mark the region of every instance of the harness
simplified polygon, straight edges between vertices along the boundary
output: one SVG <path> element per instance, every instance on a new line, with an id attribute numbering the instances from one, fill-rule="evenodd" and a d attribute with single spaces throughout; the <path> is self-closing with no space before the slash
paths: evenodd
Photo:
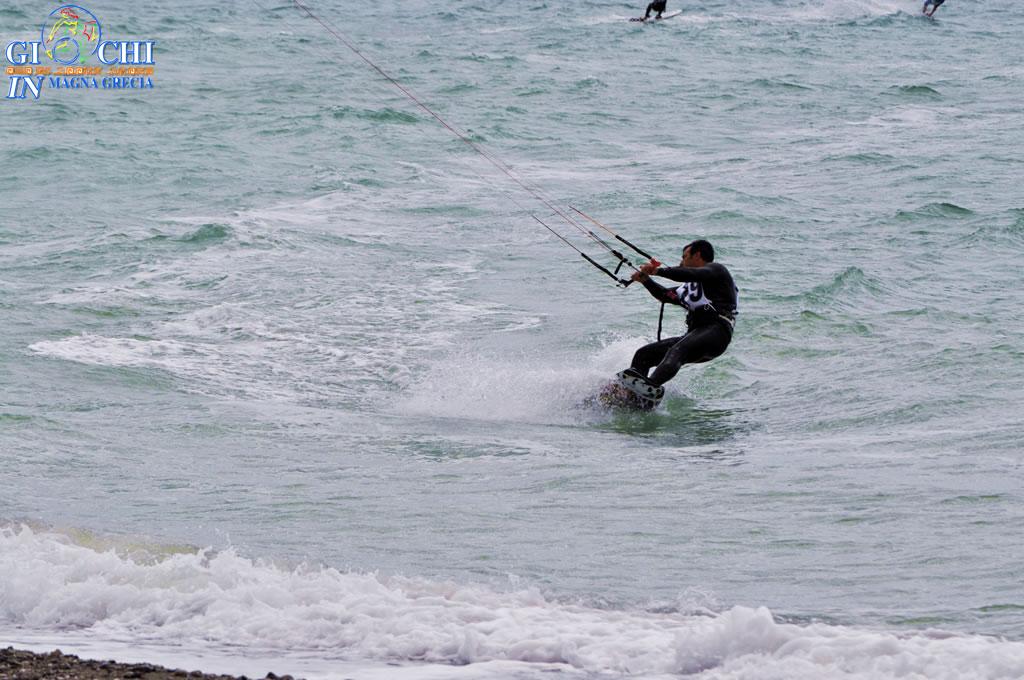
<path id="1" fill-rule="evenodd" d="M 720 321 L 725 324 L 731 335 L 734 331 L 736 319 L 734 315 L 730 315 L 719 313 L 711 305 L 710 310 L 716 313 L 716 320 Z M 664 310 L 667 302 L 662 301 L 659 313 L 657 333 L 657 341 L 661 341 L 662 337 Z"/>

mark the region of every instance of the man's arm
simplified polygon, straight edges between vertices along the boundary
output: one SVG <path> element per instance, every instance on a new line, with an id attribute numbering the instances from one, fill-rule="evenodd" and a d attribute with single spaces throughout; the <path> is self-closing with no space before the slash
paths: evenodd
<path id="1" fill-rule="evenodd" d="M 652 272 L 651 274 L 679 282 L 702 282 L 710 280 L 717 276 L 716 269 L 707 266 L 701 267 L 689 267 L 678 266 L 674 267 L 661 267 Z"/>
<path id="2" fill-rule="evenodd" d="M 652 296 L 664 303 L 676 304 L 680 304 L 678 296 L 674 289 L 666 288 L 655 282 L 648 275 L 634 279 L 640 281 Z"/>

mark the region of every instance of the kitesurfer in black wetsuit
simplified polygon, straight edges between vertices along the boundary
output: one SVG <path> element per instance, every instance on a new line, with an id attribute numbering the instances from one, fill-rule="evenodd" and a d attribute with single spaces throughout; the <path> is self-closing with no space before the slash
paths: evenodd
<path id="1" fill-rule="evenodd" d="M 652 11 L 656 12 L 655 19 L 662 19 L 662 14 L 666 9 L 667 0 L 653 0 L 647 7 L 644 17 L 631 19 L 631 21 L 646 21 L 650 16 Z"/>
<path id="2" fill-rule="evenodd" d="M 705 240 L 696 240 L 684 248 L 680 267 L 660 267 L 652 263 L 642 265 L 631 279 L 641 282 L 653 297 L 663 302 L 683 306 L 688 310 L 686 335 L 664 339 L 644 346 L 635 353 L 629 371 L 643 377 L 648 383 L 659 386 L 672 379 L 683 364 L 705 362 L 722 354 L 731 342 L 737 309 L 737 290 L 730 272 L 724 265 L 714 261 L 714 248 Z M 667 288 L 651 280 L 652 275 L 683 283 L 679 287 Z M 656 367 L 649 377 L 651 367 Z"/>
<path id="3" fill-rule="evenodd" d="M 922 10 L 923 14 L 928 17 L 932 17 L 935 12 L 946 0 L 925 0 Z M 928 11 L 929 4 L 931 7 L 931 11 Z"/>
<path id="4" fill-rule="evenodd" d="M 664 11 L 666 11 L 667 0 L 655 0 L 647 6 L 644 18 L 645 21 L 650 15 L 652 11 L 656 12 L 655 19 L 660 19 Z"/>

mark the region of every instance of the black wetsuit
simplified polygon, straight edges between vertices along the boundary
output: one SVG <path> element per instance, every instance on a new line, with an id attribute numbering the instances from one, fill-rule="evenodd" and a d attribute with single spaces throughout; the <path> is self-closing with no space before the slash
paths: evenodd
<path id="1" fill-rule="evenodd" d="M 666 9 L 667 0 L 653 0 L 647 7 L 644 19 L 647 19 L 650 15 L 652 11 L 656 12 L 656 16 L 660 16 Z"/>
<path id="2" fill-rule="evenodd" d="M 680 305 L 688 309 L 686 334 L 652 343 L 640 348 L 633 357 L 631 367 L 645 377 L 653 366 L 658 366 L 648 379 L 652 384 L 661 385 L 673 378 L 683 364 L 705 362 L 722 354 L 731 342 L 737 307 L 737 290 L 731 275 L 726 267 L 716 262 L 711 262 L 702 267 L 661 267 L 653 274 L 686 284 L 677 288 L 665 288 L 649 278 L 642 283 L 653 296 L 663 302 Z"/>

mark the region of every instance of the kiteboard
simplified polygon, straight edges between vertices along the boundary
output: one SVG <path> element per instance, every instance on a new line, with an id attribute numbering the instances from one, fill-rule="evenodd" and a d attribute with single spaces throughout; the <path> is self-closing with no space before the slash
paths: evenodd
<path id="1" fill-rule="evenodd" d="M 683 10 L 678 10 L 664 14 L 659 18 L 654 16 L 646 18 L 638 17 L 630 18 L 629 21 L 634 22 L 649 23 L 657 21 L 662 21 L 680 15 Z"/>
<path id="2" fill-rule="evenodd" d="M 627 369 L 616 374 L 615 380 L 603 386 L 592 402 L 605 408 L 626 409 L 645 411 L 655 410 L 664 395 L 664 387 L 650 383 L 637 372 Z"/>

